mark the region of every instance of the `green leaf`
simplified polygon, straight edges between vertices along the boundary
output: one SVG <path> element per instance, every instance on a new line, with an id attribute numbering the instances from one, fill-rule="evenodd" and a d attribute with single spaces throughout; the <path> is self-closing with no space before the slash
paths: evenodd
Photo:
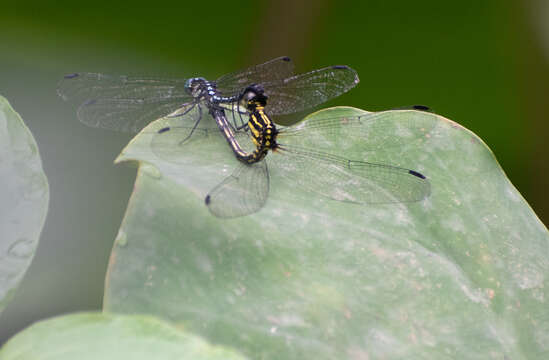
<path id="1" fill-rule="evenodd" d="M 296 186 L 291 177 L 292 164 L 279 161 L 276 167 L 269 153 L 270 193 L 265 207 L 255 214 L 229 220 L 212 217 L 204 203 L 204 196 L 239 165 L 222 136 L 194 137 L 188 143 L 162 152 L 151 150 L 156 130 L 166 125 L 164 119 L 150 125 L 127 146 L 118 161 L 139 160 L 140 164 L 136 185 L 111 256 L 104 306 L 108 311 L 148 313 L 168 318 L 211 341 L 232 346 L 251 358 L 274 359 L 367 359 L 421 359 L 425 358 L 504 359 L 543 358 L 549 354 L 549 279 L 549 233 L 506 177 L 488 147 L 470 131 L 438 115 L 415 111 L 393 111 L 374 123 L 364 123 L 368 130 L 353 128 L 361 137 L 352 137 L 348 131 L 317 132 L 302 140 L 304 146 L 329 150 L 356 160 L 387 163 L 420 171 L 430 180 L 431 195 L 423 201 L 397 204 L 361 205 L 331 200 Z M 308 121 L 329 116 L 341 117 L 343 126 L 349 117 L 367 113 L 354 108 L 333 108 L 310 115 Z"/>
<path id="2" fill-rule="evenodd" d="M 44 224 L 48 206 L 49 194 L 47 179 L 42 169 L 42 165 L 36 142 L 18 114 L 11 107 L 6 99 L 0 96 L 0 312 L 6 306 L 30 264 L 38 244 L 39 237 Z"/>
<path id="3" fill-rule="evenodd" d="M 198 337 L 190 335 L 166 322 L 150 316 L 130 315 L 119 315 L 99 313 L 78 313 L 58 317 L 36 323 L 10 339 L 0 351 L 0 359 L 5 360 L 77 359 L 81 360 L 90 359 L 130 359 L 134 360 L 145 359 L 177 359 L 210 360 L 245 359 L 231 350 L 220 347 L 213 347 Z"/>

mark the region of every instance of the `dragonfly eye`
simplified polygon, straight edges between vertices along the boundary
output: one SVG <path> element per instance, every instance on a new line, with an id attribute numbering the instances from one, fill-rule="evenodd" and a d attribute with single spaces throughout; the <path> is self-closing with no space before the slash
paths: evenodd
<path id="1" fill-rule="evenodd" d="M 259 106 L 266 106 L 267 101 L 267 97 L 264 93 L 264 90 L 262 86 L 257 84 L 252 84 L 245 89 L 242 98 L 242 105 L 245 105 L 248 109 L 253 110 Z"/>
<path id="2" fill-rule="evenodd" d="M 204 78 L 200 77 L 196 77 L 194 78 L 190 78 L 186 81 L 185 86 L 185 90 L 194 97 L 195 97 L 199 96 L 206 81 Z"/>
<path id="3" fill-rule="evenodd" d="M 249 102 L 253 100 L 257 95 L 254 91 L 247 91 L 245 95 L 245 99 Z"/>
<path id="4" fill-rule="evenodd" d="M 246 107 L 251 104 L 250 103 L 257 95 L 254 91 L 249 88 L 247 88 L 242 94 L 240 97 L 239 102 L 240 105 L 244 107 Z"/>

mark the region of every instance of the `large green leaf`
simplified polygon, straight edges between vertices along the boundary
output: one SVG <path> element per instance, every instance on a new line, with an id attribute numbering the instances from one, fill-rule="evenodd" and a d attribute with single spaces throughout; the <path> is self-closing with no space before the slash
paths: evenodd
<path id="1" fill-rule="evenodd" d="M 11 107 L 6 99 L 0 96 L 0 311 L 5 307 L 30 264 L 33 257 L 46 216 L 49 198 L 49 191 L 46 177 L 42 169 L 42 165 L 36 142 L 18 114 Z"/>
<path id="2" fill-rule="evenodd" d="M 90 359 L 130 359 L 134 360 L 145 359 L 212 360 L 245 359 L 231 350 L 220 347 L 213 347 L 200 338 L 186 333 L 165 322 L 153 317 L 137 315 L 133 316 L 96 313 L 80 313 L 62 316 L 36 323 L 10 339 L 0 351 L 0 359 L 5 360 L 44 360 L 49 359 L 62 360 L 77 359 L 81 360 Z"/>
<path id="3" fill-rule="evenodd" d="M 325 146 L 352 159 L 384 162 L 424 172 L 431 184 L 431 195 L 425 201 L 405 204 L 359 205 L 335 201 L 300 189 L 286 176 L 291 166 L 269 167 L 271 178 L 270 196 L 265 207 L 255 214 L 230 220 L 214 218 L 204 204 L 204 196 L 239 165 L 221 137 L 198 138 L 172 150 L 174 162 L 150 148 L 152 135 L 166 120 L 151 124 L 127 146 L 118 161 L 140 160 L 140 166 L 133 194 L 111 256 L 104 307 L 110 311 L 150 313 L 167 318 L 214 342 L 233 346 L 252 358 L 273 359 L 367 359 L 422 359 L 426 358 L 509 359 L 542 358 L 549 353 L 549 259 L 549 239 L 547 230 L 506 177 L 489 149 L 477 136 L 453 122 L 434 114 L 412 111 L 394 111 L 369 127 L 362 139 L 342 137 L 338 132 L 312 134 L 302 145 Z M 344 125 L 348 117 L 366 113 L 354 108 L 333 108 L 310 115 L 308 119 L 339 115 Z"/>

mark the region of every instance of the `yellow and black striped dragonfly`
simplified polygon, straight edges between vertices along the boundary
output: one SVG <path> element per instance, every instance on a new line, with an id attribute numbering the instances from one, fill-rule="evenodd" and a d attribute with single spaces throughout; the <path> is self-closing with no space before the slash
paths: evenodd
<path id="1" fill-rule="evenodd" d="M 393 112 L 367 113 L 363 115 L 343 117 L 315 117 L 289 127 L 276 126 L 266 112 L 267 98 L 260 86 L 250 86 L 243 97 L 249 113 L 248 129 L 226 133 L 213 128 L 200 128 L 197 133 L 201 136 L 215 136 L 224 135 L 241 163 L 232 174 L 211 190 L 205 197 L 205 202 L 212 214 L 223 219 L 248 215 L 261 209 L 267 201 L 270 185 L 270 171 L 277 171 L 282 177 L 303 189 L 335 200 L 363 204 L 403 203 L 420 201 L 430 195 L 430 182 L 418 171 L 382 163 L 353 160 L 337 154 L 338 147 L 344 147 L 344 142 L 353 139 L 367 139 L 371 133 L 384 134 L 364 144 L 366 150 L 370 144 L 374 150 L 399 145 L 393 129 L 385 128 L 388 119 L 393 116 Z M 181 159 L 173 155 L 181 145 L 180 139 L 185 138 L 192 129 L 184 126 L 172 126 L 169 133 L 160 133 L 153 137 L 151 145 L 154 152 L 162 158 L 176 162 Z M 411 139 L 425 136 L 435 123 L 421 111 L 400 110 L 408 113 L 400 131 Z M 231 129 L 226 118 L 220 115 L 216 120 L 217 124 L 224 123 L 223 128 Z M 270 149 L 273 153 L 266 156 Z"/>

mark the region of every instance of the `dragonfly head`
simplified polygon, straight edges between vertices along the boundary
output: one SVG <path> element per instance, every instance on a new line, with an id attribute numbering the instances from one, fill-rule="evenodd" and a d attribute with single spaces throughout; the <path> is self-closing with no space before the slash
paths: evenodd
<path id="1" fill-rule="evenodd" d="M 207 82 L 205 78 L 200 77 L 196 77 L 194 78 L 190 78 L 186 81 L 185 86 L 185 90 L 191 95 L 196 98 L 197 97 L 201 96 Z"/>
<path id="2" fill-rule="evenodd" d="M 241 101 L 247 109 L 252 111 L 259 107 L 265 107 L 267 103 L 268 96 L 264 94 L 264 90 L 262 86 L 257 84 L 252 84 L 245 89 L 241 97 Z"/>

